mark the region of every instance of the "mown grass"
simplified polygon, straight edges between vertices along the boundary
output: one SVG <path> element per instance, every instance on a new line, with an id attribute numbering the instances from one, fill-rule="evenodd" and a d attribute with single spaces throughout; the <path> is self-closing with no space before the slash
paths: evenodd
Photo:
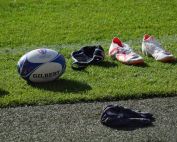
<path id="1" fill-rule="evenodd" d="M 114 36 L 118 35 L 124 40 L 136 39 L 142 37 L 142 35 L 146 33 L 153 34 L 160 38 L 165 35 L 176 35 L 176 27 L 177 1 L 175 0 L 168 1 L 168 0 L 160 1 L 162 0 L 143 0 L 110 0 L 70 0 L 50 0 L 0 0 L 0 45 L 1 48 L 6 47 L 13 47 L 15 48 L 23 46 L 40 45 L 70 44 L 75 43 L 83 44 L 88 43 L 93 43 L 97 41 L 110 40 Z"/>
<path id="2" fill-rule="evenodd" d="M 0 74 L 1 78 L 0 82 L 2 91 L 6 93 L 0 97 L 0 106 L 6 106 L 10 105 L 12 106 L 19 105 L 36 104 L 67 103 L 72 103 L 80 101 L 95 101 L 93 100 L 102 101 L 107 100 L 126 99 L 135 98 L 172 96 L 177 94 L 177 79 L 176 75 L 177 67 L 177 63 L 171 63 L 166 64 L 155 61 L 153 58 L 144 57 L 146 64 L 143 66 L 130 66 L 122 64 L 109 58 L 107 54 L 108 47 L 103 44 L 105 50 L 106 56 L 105 60 L 101 63 L 97 65 L 92 65 L 82 71 L 73 71 L 71 68 L 72 59 L 70 57 L 70 53 L 76 49 L 74 48 L 63 48 L 57 47 L 52 49 L 56 49 L 65 56 L 67 63 L 67 67 L 66 71 L 62 77 L 58 80 L 49 83 L 35 84 L 30 84 L 21 78 L 19 76 L 16 69 L 16 64 L 19 58 L 23 55 L 24 51 L 15 50 L 12 55 L 10 51 L 4 50 L 1 54 L 0 58 L 1 62 L 0 68 L 3 69 Z"/>
<path id="3" fill-rule="evenodd" d="M 67 2 L 62 0 L 31 0 L 1 1 L 0 5 L 0 66 L 1 70 L 0 75 L 0 107 L 31 104 L 41 104 L 62 103 L 83 101 L 125 99 L 132 98 L 177 95 L 177 78 L 176 74 L 177 68 L 177 63 L 166 64 L 155 61 L 153 58 L 144 57 L 146 64 L 143 66 L 127 66 L 112 60 L 107 55 L 108 49 L 113 36 L 118 36 L 123 40 L 129 42 L 133 47 L 136 52 L 140 52 L 141 40 L 144 33 L 154 34 L 163 44 L 165 48 L 169 50 L 177 57 L 176 32 L 176 28 L 177 22 L 175 18 L 177 11 L 176 7 L 177 3 L 175 0 L 169 1 L 151 1 L 138 1 L 122 0 L 118 2 L 115 0 L 110 1 L 104 0 L 87 0 L 83 1 L 79 0 L 67 0 Z M 19 77 L 16 68 L 16 63 L 23 54 L 31 50 L 43 46 L 57 50 L 65 56 L 67 63 L 67 69 L 63 76 L 57 81 L 45 84 L 29 84 Z M 93 65 L 80 72 L 72 70 L 70 66 L 72 61 L 69 54 L 74 50 L 89 44 L 101 44 L 105 50 L 106 56 L 105 61 L 98 65 Z"/>

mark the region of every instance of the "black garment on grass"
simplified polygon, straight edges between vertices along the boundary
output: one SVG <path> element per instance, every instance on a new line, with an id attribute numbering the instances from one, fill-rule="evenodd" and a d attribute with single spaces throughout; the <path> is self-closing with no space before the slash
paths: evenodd
<path id="1" fill-rule="evenodd" d="M 88 66 L 90 64 L 96 64 L 104 60 L 104 49 L 100 46 L 102 45 L 98 45 L 94 46 L 86 46 L 81 48 L 80 50 L 72 52 L 71 56 L 74 61 L 72 64 L 72 68 L 75 70 L 81 70 Z"/>
<path id="2" fill-rule="evenodd" d="M 135 111 L 128 108 L 125 108 L 121 106 L 115 105 L 108 105 L 103 111 L 102 115 L 101 116 L 101 123 L 109 127 L 115 128 L 119 128 L 137 127 L 143 127 L 152 125 L 152 122 L 156 120 L 155 119 L 151 113 L 145 112 Z"/>

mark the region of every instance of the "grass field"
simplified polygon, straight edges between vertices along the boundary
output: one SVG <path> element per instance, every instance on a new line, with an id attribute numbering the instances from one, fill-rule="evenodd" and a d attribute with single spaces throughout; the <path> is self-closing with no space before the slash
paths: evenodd
<path id="1" fill-rule="evenodd" d="M 60 103 L 84 101 L 102 100 L 110 100 L 134 98 L 173 95 L 177 95 L 177 63 L 166 64 L 155 61 L 152 58 L 144 57 L 146 64 L 141 67 L 124 65 L 110 59 L 107 55 L 107 53 L 112 37 L 117 36 L 131 45 L 136 52 L 140 53 L 141 42 L 142 36 L 146 33 L 155 35 L 163 44 L 165 48 L 169 50 L 177 57 L 177 27 L 176 29 L 177 21 L 174 17 L 177 15 L 177 0 L 166 1 L 157 0 L 143 1 L 139 0 L 135 1 L 125 0 L 118 1 L 114 0 L 110 1 L 104 0 L 67 0 L 67 2 L 63 0 L 11 0 L 4 1 L 0 0 L 0 66 L 1 70 L 0 75 L 0 107 L 33 104 L 41 104 Z M 67 68 L 65 74 L 57 81 L 45 84 L 30 85 L 18 76 L 16 66 L 17 62 L 22 55 L 28 51 L 41 47 L 47 47 L 57 50 L 65 56 L 67 63 Z M 81 72 L 73 71 L 70 66 L 72 62 L 70 55 L 72 51 L 86 45 L 93 45 L 100 44 L 104 47 L 106 55 L 105 61 L 98 66 L 94 65 Z"/>

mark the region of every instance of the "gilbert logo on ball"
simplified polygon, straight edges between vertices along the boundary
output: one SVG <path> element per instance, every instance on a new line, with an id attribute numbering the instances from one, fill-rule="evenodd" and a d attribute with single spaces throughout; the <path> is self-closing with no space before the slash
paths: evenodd
<path id="1" fill-rule="evenodd" d="M 53 50 L 43 48 L 45 49 L 39 49 L 33 50 L 27 53 L 21 57 L 17 64 L 18 72 L 22 78 L 28 81 L 35 82 L 47 82 L 52 81 L 58 78 L 64 73 L 66 66 L 65 60 L 64 56 Z"/>

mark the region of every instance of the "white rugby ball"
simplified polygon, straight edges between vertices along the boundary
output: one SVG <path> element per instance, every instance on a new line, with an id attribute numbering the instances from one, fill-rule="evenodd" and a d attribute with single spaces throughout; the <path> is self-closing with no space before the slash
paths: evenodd
<path id="1" fill-rule="evenodd" d="M 42 49 L 36 49 L 29 52 L 22 56 L 18 62 L 17 66 L 18 70 L 18 72 L 22 78 L 28 81 L 33 82 L 47 82 L 52 81 L 58 78 L 64 73 L 66 66 L 65 60 L 64 56 L 53 50 L 44 48 Z"/>

